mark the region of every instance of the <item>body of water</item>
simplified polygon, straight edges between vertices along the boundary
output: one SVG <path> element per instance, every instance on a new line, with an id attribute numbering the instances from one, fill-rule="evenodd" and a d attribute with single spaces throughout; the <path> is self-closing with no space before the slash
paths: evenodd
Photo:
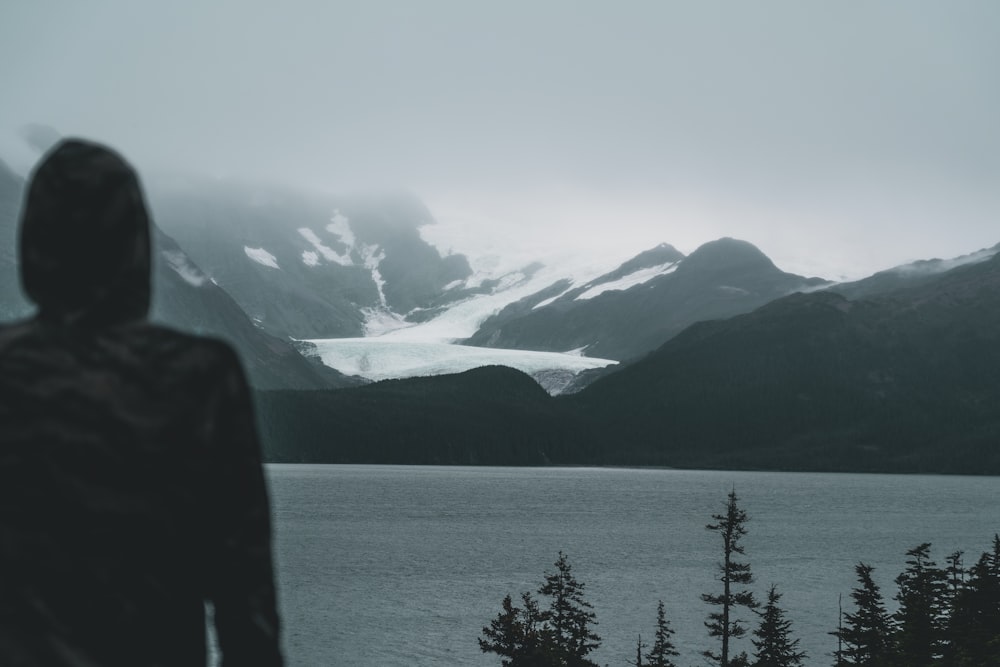
<path id="1" fill-rule="evenodd" d="M 721 537 L 705 529 L 713 513 L 724 512 L 727 493 L 734 488 L 751 518 L 744 544 L 757 581 L 752 587 L 762 600 L 770 583 L 776 583 L 810 665 L 831 665 L 838 617 L 838 594 L 843 594 L 845 611 L 852 610 L 848 593 L 855 584 L 854 565 L 860 561 L 872 564 L 888 603 L 895 593 L 894 578 L 904 567 L 906 549 L 932 541 L 934 559 L 941 565 L 952 551 L 964 550 L 971 565 L 1000 529 L 1000 482 L 998 478 L 570 468 L 493 468 L 292 465 L 268 465 L 275 519 L 276 553 L 286 651 L 290 667 L 426 665 L 499 665 L 499 657 L 480 653 L 476 639 L 497 614 L 504 595 L 536 590 L 562 550 L 566 553 L 597 614 L 602 645 L 591 657 L 600 664 L 623 665 L 634 656 L 637 633 L 652 639 L 657 601 L 663 599 L 683 665 L 704 665 L 700 650 L 719 647 L 702 625 L 711 609 L 699 595 L 720 592 L 715 565 L 721 558 Z M 740 640 L 735 648 L 752 652 L 750 640 Z"/>

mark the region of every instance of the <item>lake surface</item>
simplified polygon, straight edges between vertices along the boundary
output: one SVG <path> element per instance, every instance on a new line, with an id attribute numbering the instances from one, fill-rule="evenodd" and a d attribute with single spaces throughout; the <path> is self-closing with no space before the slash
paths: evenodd
<path id="1" fill-rule="evenodd" d="M 481 654 L 476 641 L 485 625 L 498 614 L 503 595 L 537 590 L 562 549 L 596 611 L 602 646 L 590 656 L 599 664 L 624 665 L 633 657 L 637 633 L 652 638 L 657 600 L 662 599 L 685 665 L 703 664 L 699 651 L 717 647 L 702 625 L 710 610 L 699 595 L 718 592 L 714 566 L 721 556 L 721 537 L 705 529 L 713 513 L 723 512 L 727 493 L 734 488 L 751 518 L 744 544 L 757 581 L 753 587 L 760 599 L 775 582 L 811 665 L 831 665 L 839 593 L 848 612 L 856 562 L 870 563 L 889 603 L 896 590 L 892 580 L 904 567 L 906 550 L 928 541 L 939 564 L 954 550 L 964 550 L 971 565 L 1000 529 L 1000 482 L 998 478 L 567 468 L 490 468 L 298 465 L 268 465 L 275 518 L 276 552 L 286 652 L 291 667 L 350 665 L 500 665 L 498 656 Z M 753 651 L 748 640 L 740 640 L 736 649 Z"/>

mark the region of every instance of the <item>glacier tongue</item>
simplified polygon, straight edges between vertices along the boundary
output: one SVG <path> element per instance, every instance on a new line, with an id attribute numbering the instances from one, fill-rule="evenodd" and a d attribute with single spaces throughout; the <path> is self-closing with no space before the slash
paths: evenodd
<path id="1" fill-rule="evenodd" d="M 487 365 L 503 365 L 520 370 L 536 379 L 549 393 L 558 395 L 575 375 L 585 370 L 601 368 L 618 362 L 612 360 L 579 356 L 571 353 L 545 352 L 465 346 L 442 342 L 392 340 L 389 336 L 363 338 L 316 339 L 305 341 L 315 346 L 315 354 L 327 365 L 347 375 L 356 375 L 375 381 L 388 379 L 456 373 Z"/>

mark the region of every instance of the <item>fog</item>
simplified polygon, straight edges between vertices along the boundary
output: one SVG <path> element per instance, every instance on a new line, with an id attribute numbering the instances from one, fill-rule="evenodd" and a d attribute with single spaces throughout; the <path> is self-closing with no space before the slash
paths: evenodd
<path id="1" fill-rule="evenodd" d="M 757 2 L 548 0 L 488 2 L 429 0 L 148 2 L 5 0 L 0 11 L 0 134 L 8 136 L 25 123 L 47 123 L 61 132 L 105 141 L 119 149 L 146 174 L 175 168 L 221 178 L 253 178 L 337 192 L 365 188 L 406 188 L 424 199 L 449 236 L 469 244 L 638 252 L 663 240 L 686 252 L 711 239 L 728 235 L 752 241 L 786 269 L 834 278 L 855 277 L 913 259 L 964 254 L 1000 242 L 1000 6 L 997 2 L 897 0 L 859 3 L 762 0 Z"/>

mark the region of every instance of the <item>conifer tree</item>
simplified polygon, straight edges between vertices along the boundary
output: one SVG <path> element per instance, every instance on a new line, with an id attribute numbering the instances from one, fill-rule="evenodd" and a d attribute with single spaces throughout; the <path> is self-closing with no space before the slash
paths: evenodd
<path id="1" fill-rule="evenodd" d="M 948 565 L 946 569 L 948 592 L 948 598 L 952 599 L 964 588 L 965 582 L 966 572 L 963 559 L 964 551 L 954 551 L 947 559 Z"/>
<path id="2" fill-rule="evenodd" d="M 945 649 L 945 663 L 950 667 L 1000 667 L 1000 538 L 994 537 L 993 552 L 984 552 L 975 565 L 969 568 L 965 584 L 954 597 L 948 622 L 948 644 Z"/>
<path id="3" fill-rule="evenodd" d="M 778 606 L 781 596 L 777 591 L 776 586 L 772 585 L 769 590 L 766 604 L 762 611 L 756 612 L 760 618 L 760 625 L 753 633 L 756 638 L 752 642 L 756 649 L 754 667 L 796 667 L 801 665 L 806 653 L 798 650 L 799 639 L 791 639 L 790 633 L 791 621 L 786 618 L 784 610 Z"/>
<path id="4" fill-rule="evenodd" d="M 841 628 L 831 634 L 839 638 L 843 647 L 835 655 L 837 665 L 853 665 L 861 667 L 887 667 L 892 662 L 892 636 L 893 627 L 891 618 L 887 611 L 880 589 L 872 577 L 873 567 L 860 562 L 855 568 L 859 584 L 850 594 L 857 608 L 855 612 L 845 614 Z"/>
<path id="5" fill-rule="evenodd" d="M 930 557 L 930 543 L 923 543 L 907 552 L 906 569 L 895 580 L 899 590 L 895 598 L 900 605 L 895 617 L 896 631 L 894 636 L 897 661 L 910 667 L 929 667 L 938 663 L 943 651 L 946 584 L 946 575 Z"/>
<path id="6" fill-rule="evenodd" d="M 648 645 L 641 640 L 641 635 L 638 635 L 637 640 L 635 658 L 627 662 L 635 667 L 644 667 L 643 656 L 643 651 Z"/>
<path id="7" fill-rule="evenodd" d="M 723 541 L 723 561 L 718 564 L 719 580 L 723 586 L 722 594 L 702 594 L 702 601 L 721 608 L 720 612 L 711 612 L 705 624 L 711 637 L 720 639 L 721 647 L 719 653 L 709 650 L 702 654 L 721 667 L 737 667 L 748 663 L 745 653 L 730 658 L 731 640 L 743 637 L 747 630 L 743 620 L 735 617 L 735 608 L 744 607 L 752 610 L 758 606 L 752 592 L 742 587 L 753 582 L 753 576 L 749 564 L 735 560 L 737 556 L 746 554 L 740 540 L 747 532 L 745 525 L 749 518 L 746 512 L 738 506 L 738 498 L 734 490 L 729 493 L 725 514 L 712 515 L 715 523 L 707 525 L 707 529 L 719 533 Z"/>
<path id="8" fill-rule="evenodd" d="M 485 653 L 493 652 L 501 656 L 501 664 L 505 667 L 518 664 L 518 659 L 525 654 L 530 641 L 528 634 L 528 625 L 524 610 L 515 606 L 509 593 L 502 602 L 502 610 L 495 619 L 491 621 L 489 626 L 483 627 L 482 634 L 478 641 L 481 650 Z"/>
<path id="9" fill-rule="evenodd" d="M 500 614 L 486 627 L 478 640 L 480 648 L 484 653 L 495 653 L 500 656 L 503 667 L 592 667 L 596 665 L 584 657 L 599 646 L 600 639 L 591 629 L 596 623 L 596 616 L 591 606 L 583 597 L 584 584 L 575 579 L 565 555 L 560 551 L 555 573 L 546 573 L 545 582 L 539 589 L 539 593 L 550 598 L 549 609 L 542 610 L 531 593 L 522 593 L 523 608 L 515 607 L 509 594 L 504 598 Z"/>
<path id="10" fill-rule="evenodd" d="M 591 628 L 598 623 L 591 604 L 584 599 L 583 594 L 585 585 L 574 578 L 572 569 L 565 555 L 560 550 L 558 559 L 555 564 L 557 571 L 545 574 L 545 582 L 539 589 L 539 593 L 551 599 L 550 606 L 544 617 L 551 629 L 554 643 L 558 651 L 566 655 L 566 665 L 581 665 L 592 664 L 585 660 L 585 656 L 600 645 L 600 638 Z"/>
<path id="11" fill-rule="evenodd" d="M 671 639 L 674 633 L 666 618 L 664 605 L 661 599 L 658 603 L 656 628 L 653 644 L 646 656 L 646 667 L 677 667 L 671 658 L 680 655 Z"/>

